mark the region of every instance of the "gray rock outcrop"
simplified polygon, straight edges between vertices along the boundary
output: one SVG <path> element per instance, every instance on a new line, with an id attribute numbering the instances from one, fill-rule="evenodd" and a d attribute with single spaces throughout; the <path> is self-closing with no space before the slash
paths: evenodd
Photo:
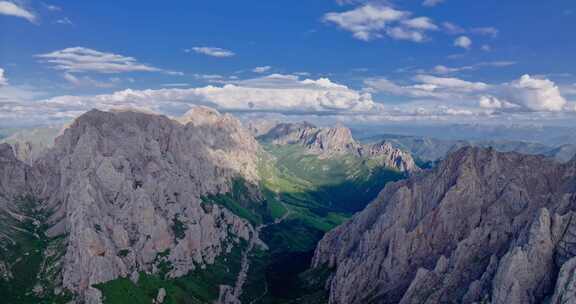
<path id="1" fill-rule="evenodd" d="M 314 267 L 327 266 L 335 270 L 329 285 L 330 303 L 494 303 L 541 303 L 546 300 L 572 299 L 574 295 L 573 259 L 576 253 L 576 161 L 561 164 L 539 156 L 528 156 L 515 153 L 500 153 L 490 149 L 467 147 L 453 153 L 435 169 L 407 180 L 389 184 L 369 206 L 351 220 L 328 233 L 317 247 L 313 261 Z"/>

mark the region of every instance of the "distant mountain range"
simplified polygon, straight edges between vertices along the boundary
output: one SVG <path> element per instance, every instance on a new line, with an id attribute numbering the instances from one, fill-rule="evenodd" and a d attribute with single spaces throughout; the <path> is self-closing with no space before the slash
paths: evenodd
<path id="1" fill-rule="evenodd" d="M 432 124 L 407 124 L 403 123 L 368 126 L 354 126 L 354 132 L 361 140 L 383 134 L 391 134 L 447 140 L 495 141 L 514 141 L 539 143 L 549 146 L 560 146 L 566 144 L 576 144 L 576 128 L 570 124 L 566 126 L 550 126 L 534 124 L 508 124 L 504 122 L 501 124 L 444 124 L 440 123 Z"/>
<path id="2" fill-rule="evenodd" d="M 484 147 L 486 148 L 491 147 L 502 152 L 516 152 L 535 155 L 543 155 L 554 159 L 561 162 L 566 162 L 576 155 L 576 144 L 564 144 L 557 146 L 551 146 L 535 142 L 504 140 L 453 140 L 414 136 L 406 136 L 390 134 L 383 134 L 363 139 L 367 142 L 384 141 L 391 143 L 395 147 L 408 151 L 417 159 L 424 162 L 440 160 L 444 158 L 450 153 L 467 146 Z"/>

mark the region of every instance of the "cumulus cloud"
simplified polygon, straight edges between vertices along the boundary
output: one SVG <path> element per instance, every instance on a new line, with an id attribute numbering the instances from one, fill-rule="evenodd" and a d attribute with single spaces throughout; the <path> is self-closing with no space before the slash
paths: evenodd
<path id="1" fill-rule="evenodd" d="M 16 3 L 8 1 L 0 1 L 0 14 L 17 17 L 26 19 L 27 20 L 32 23 L 36 23 L 37 22 L 37 18 L 35 14 L 31 11 L 16 4 Z"/>
<path id="2" fill-rule="evenodd" d="M 51 64 L 55 69 L 73 73 L 91 72 L 111 74 L 129 72 L 162 72 L 170 74 L 177 74 L 179 73 L 165 70 L 138 62 L 135 58 L 116 54 L 103 52 L 88 48 L 80 47 L 71 47 L 45 54 L 35 55 L 42 61 Z"/>
<path id="3" fill-rule="evenodd" d="M 525 75 L 515 81 L 498 84 L 489 84 L 481 82 L 472 82 L 452 77 L 440 77 L 428 75 L 418 75 L 412 79 L 414 83 L 402 85 L 385 78 L 375 78 L 364 81 L 366 86 L 371 93 L 382 93 L 413 98 L 432 98 L 450 104 L 461 103 L 473 108 L 489 109 L 508 112 L 550 112 L 573 111 L 573 108 L 562 95 L 558 86 L 549 79 L 533 77 L 529 75 Z"/>
<path id="4" fill-rule="evenodd" d="M 531 77 L 530 75 L 523 75 L 521 78 L 508 84 L 504 85 L 502 94 L 505 101 L 533 111 L 547 111 L 556 112 L 565 110 L 567 103 L 566 99 L 561 95 L 560 90 L 556 84 L 550 80 Z"/>
<path id="5" fill-rule="evenodd" d="M 5 76 L 5 73 L 4 69 L 0 68 L 0 87 L 3 86 L 7 85 L 8 83 L 8 82 Z"/>
<path id="6" fill-rule="evenodd" d="M 491 96 L 481 96 L 479 100 L 479 105 L 481 108 L 488 109 L 493 109 L 514 108 L 518 106 L 511 104 L 506 101 L 498 99 L 497 97 Z"/>
<path id="7" fill-rule="evenodd" d="M 136 90 L 129 89 L 107 94 L 92 96 L 60 96 L 38 102 L 42 107 L 59 108 L 63 112 L 85 110 L 93 108 L 108 109 L 119 107 L 127 107 L 140 108 L 165 113 L 177 109 L 181 112 L 186 110 L 192 104 L 208 105 L 226 111 L 292 113 L 337 113 L 344 114 L 378 111 L 379 105 L 374 103 L 370 94 L 359 92 L 325 78 L 300 80 L 297 76 L 276 74 L 255 79 L 240 81 L 234 84 L 226 84 L 222 86 L 209 86 L 194 88 L 179 88 Z"/>
<path id="8" fill-rule="evenodd" d="M 196 52 L 196 53 L 214 57 L 223 58 L 235 56 L 235 53 L 229 50 L 221 48 L 215 47 L 197 46 L 199 47 L 194 47 L 190 49 L 184 50 L 187 52 Z"/>
<path id="9" fill-rule="evenodd" d="M 325 14 L 323 19 L 325 22 L 334 24 L 343 29 L 351 32 L 356 39 L 367 41 L 380 38 L 387 36 L 394 39 L 421 42 L 425 40 L 426 36 L 425 31 L 434 30 L 438 28 L 431 19 L 424 17 L 411 18 L 412 13 L 405 11 L 398 10 L 388 6 L 369 3 L 348 11 L 342 12 L 332 12 Z"/>
<path id="10" fill-rule="evenodd" d="M 252 71 L 256 73 L 263 73 L 267 72 L 273 68 L 270 66 L 258 66 L 260 67 L 255 67 Z"/>
<path id="11" fill-rule="evenodd" d="M 465 36 L 461 36 L 457 38 L 456 38 L 454 42 L 454 46 L 455 46 L 466 49 L 470 49 L 472 45 L 472 41 L 469 37 Z"/>

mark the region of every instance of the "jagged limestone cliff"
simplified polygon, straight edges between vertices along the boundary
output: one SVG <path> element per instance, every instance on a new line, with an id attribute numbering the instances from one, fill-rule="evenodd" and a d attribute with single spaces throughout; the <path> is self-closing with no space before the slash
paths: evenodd
<path id="1" fill-rule="evenodd" d="M 219 205 L 205 205 L 202 197 L 230 192 L 233 180 L 240 179 L 250 189 L 259 182 L 257 171 L 258 144 L 235 118 L 204 108 L 195 108 L 178 121 L 159 115 L 130 112 L 105 112 L 94 110 L 79 117 L 56 140 L 56 144 L 30 166 L 18 160 L 8 145 L 1 145 L 1 160 L 0 201 L 2 210 L 18 222 L 25 222 L 9 209 L 19 197 L 31 197 L 37 202 L 33 209 L 46 215 L 38 225 L 44 228 L 42 235 L 50 240 L 60 239 L 59 249 L 63 254 L 50 261 L 57 269 L 57 289 L 69 291 L 77 300 L 92 303 L 101 303 L 101 292 L 94 286 L 121 277 L 137 278 L 140 272 L 154 273 L 163 272 L 167 278 L 175 278 L 211 264 L 220 256 L 247 242 L 253 242 L 258 236 L 252 224 Z M 0 268 L 4 277 L 9 278 L 12 265 L 3 263 Z M 55 292 L 40 284 L 36 287 L 39 296 Z"/>
<path id="2" fill-rule="evenodd" d="M 328 286 L 331 303 L 540 303 L 548 299 L 555 304 L 574 300 L 574 289 L 567 285 L 574 280 L 572 273 L 576 248 L 576 161 L 560 164 L 539 156 L 527 156 L 515 153 L 500 153 L 491 149 L 463 148 L 453 154 L 434 170 L 387 186 L 369 206 L 351 220 L 328 233 L 315 250 L 314 267 L 327 266 L 335 270 Z"/>

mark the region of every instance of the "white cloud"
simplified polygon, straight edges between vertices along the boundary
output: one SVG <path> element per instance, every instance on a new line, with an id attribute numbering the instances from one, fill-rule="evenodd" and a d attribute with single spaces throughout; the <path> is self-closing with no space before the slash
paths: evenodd
<path id="1" fill-rule="evenodd" d="M 430 18 L 426 17 L 416 17 L 418 18 L 414 18 L 402 21 L 403 22 L 401 23 L 410 28 L 422 30 L 437 30 L 438 26 L 433 23 L 433 22 Z"/>
<path id="2" fill-rule="evenodd" d="M 140 63 L 134 58 L 116 54 L 103 52 L 83 47 L 72 47 L 44 54 L 36 55 L 36 57 L 52 65 L 55 69 L 73 73 L 91 72 L 113 74 L 113 73 L 136 72 L 163 72 L 169 74 L 180 74 L 180 73 L 165 70 L 145 64 Z"/>
<path id="3" fill-rule="evenodd" d="M 470 49 L 472 45 L 472 41 L 469 37 L 465 36 L 461 36 L 457 38 L 456 39 L 454 42 L 454 46 L 460 47 L 466 49 Z"/>
<path id="4" fill-rule="evenodd" d="M 454 23 L 448 22 L 443 22 L 442 26 L 445 32 L 452 35 L 461 35 L 466 33 L 480 35 L 489 36 L 495 39 L 500 33 L 498 29 L 492 26 L 486 27 L 479 27 L 468 29 L 466 29 Z"/>
<path id="5" fill-rule="evenodd" d="M 12 2 L 8 1 L 0 1 L 0 14 L 17 17 L 23 18 L 27 20 L 32 23 L 36 23 L 37 19 L 36 15 L 31 11 L 24 8 Z"/>
<path id="6" fill-rule="evenodd" d="M 389 36 L 395 39 L 402 40 L 407 40 L 415 42 L 421 42 L 425 40 L 425 36 L 422 32 L 415 30 L 410 30 L 406 28 L 402 27 L 394 27 L 390 28 L 386 31 Z"/>
<path id="7" fill-rule="evenodd" d="M 180 109 L 184 111 L 192 104 L 199 104 L 212 106 L 222 110 L 235 111 L 258 111 L 282 113 L 340 113 L 344 115 L 348 113 L 359 113 L 378 110 L 379 105 L 374 103 L 370 94 L 359 92 L 324 78 L 314 80 L 310 79 L 300 80 L 297 76 L 277 74 L 220 86 L 209 86 L 194 88 L 181 88 L 137 90 L 124 90 L 109 94 L 90 96 L 60 96 L 38 102 L 44 107 L 57 108 L 62 112 L 85 110 L 93 108 L 108 109 L 119 107 L 129 107 L 142 108 L 158 112 L 167 112 L 167 109 Z"/>
<path id="8" fill-rule="evenodd" d="M 193 74 L 194 78 L 201 80 L 212 82 L 217 82 L 224 81 L 225 77 L 221 75 L 215 74 Z"/>
<path id="9" fill-rule="evenodd" d="M 466 92 L 485 90 L 488 86 L 487 84 L 480 82 L 471 82 L 456 78 L 439 77 L 428 75 L 417 75 L 414 79 L 432 87 L 434 89 L 449 89 L 457 91 Z"/>
<path id="10" fill-rule="evenodd" d="M 449 74 L 462 71 L 464 70 L 468 70 L 470 68 L 466 67 L 449 67 L 442 65 L 438 65 L 433 68 L 432 72 L 436 74 Z"/>
<path id="11" fill-rule="evenodd" d="M 43 4 L 47 10 L 54 12 L 57 12 L 62 11 L 62 8 L 58 6 L 50 4 L 44 3 Z"/>
<path id="12" fill-rule="evenodd" d="M 432 73 L 437 74 L 443 75 L 447 74 L 451 74 L 464 71 L 472 71 L 477 70 L 484 67 L 506 67 L 511 66 L 517 64 L 513 61 L 492 61 L 490 62 L 482 62 L 475 64 L 466 66 L 456 67 L 450 67 L 442 65 L 438 65 L 434 67 L 431 71 Z"/>
<path id="13" fill-rule="evenodd" d="M 497 109 L 501 111 L 528 112 L 550 112 L 573 111 L 573 108 L 562 95 L 558 86 L 550 80 L 543 78 L 536 78 L 529 75 L 524 75 L 519 79 L 511 82 L 493 85 L 481 82 L 472 82 L 452 77 L 439 77 L 427 75 L 419 75 L 413 78 L 414 83 L 407 85 L 401 85 L 384 78 L 369 79 L 364 82 L 369 91 L 375 93 L 380 92 L 398 96 L 414 98 L 432 98 L 450 104 L 466 104 L 470 107 L 478 107 L 484 109 Z"/>
<path id="14" fill-rule="evenodd" d="M 447 101 L 451 101 L 464 99 L 468 95 L 486 89 L 488 85 L 481 82 L 470 82 L 455 78 L 444 78 L 427 75 L 419 75 L 413 78 L 414 83 L 407 85 L 401 85 L 385 78 L 374 78 L 365 80 L 364 84 L 368 87 L 368 91 L 376 93 L 379 92 L 397 96 L 401 96 L 413 98 L 430 98 Z"/>
<path id="15" fill-rule="evenodd" d="M 5 76 L 5 73 L 4 69 L 0 68 L 0 87 L 3 86 L 7 85 L 8 83 L 8 82 Z"/>
<path id="16" fill-rule="evenodd" d="M 432 7 L 444 2 L 444 0 L 425 0 L 423 3 L 423 5 L 428 7 Z"/>
<path id="17" fill-rule="evenodd" d="M 556 84 L 550 80 L 531 77 L 530 75 L 524 75 L 519 79 L 503 86 L 503 99 L 510 103 L 515 104 L 524 108 L 535 111 L 549 111 L 556 112 L 565 110 L 567 103 L 566 99 L 561 95 L 560 90 Z"/>
<path id="18" fill-rule="evenodd" d="M 479 104 L 480 108 L 489 109 L 498 109 L 509 108 L 513 108 L 517 107 L 517 106 L 493 96 L 487 95 L 489 96 L 481 96 L 479 100 Z"/>
<path id="19" fill-rule="evenodd" d="M 235 53 L 229 50 L 221 48 L 215 47 L 193 47 L 193 48 L 185 50 L 187 52 L 194 52 L 205 55 L 215 57 L 222 58 L 235 56 Z"/>
<path id="20" fill-rule="evenodd" d="M 252 71 L 256 73 L 263 73 L 267 72 L 273 68 L 270 66 L 258 66 L 260 67 L 255 67 Z"/>
<path id="21" fill-rule="evenodd" d="M 425 40 L 425 31 L 434 30 L 438 28 L 429 18 L 425 17 L 410 18 L 411 13 L 406 11 L 401 11 L 388 6 L 373 4 L 366 4 L 352 10 L 343 12 L 332 12 L 325 14 L 323 19 L 325 22 L 332 23 L 345 30 L 351 32 L 356 39 L 367 41 L 380 38 L 387 36 L 395 39 L 421 42 Z"/>

